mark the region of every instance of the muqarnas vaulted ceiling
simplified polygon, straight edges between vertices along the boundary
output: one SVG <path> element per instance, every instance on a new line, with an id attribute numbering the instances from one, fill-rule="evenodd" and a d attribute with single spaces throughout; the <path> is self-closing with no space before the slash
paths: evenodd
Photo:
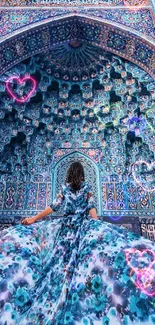
<path id="1" fill-rule="evenodd" d="M 1 178 L 4 179 L 6 173 L 15 176 L 17 171 L 21 176 L 22 181 L 26 170 L 31 175 L 38 169 L 40 173 L 45 170 L 54 149 L 65 149 L 70 148 L 83 149 L 100 149 L 102 154 L 98 158 L 104 177 L 115 174 L 116 180 L 131 174 L 131 165 L 139 159 L 152 163 L 154 159 L 155 145 L 155 136 L 154 132 L 155 124 L 154 113 L 155 115 L 154 100 L 155 81 L 147 73 L 134 64 L 107 52 L 97 47 L 78 41 L 74 41 L 56 47 L 41 54 L 36 55 L 23 61 L 0 77 L 0 89 L 1 93 L 0 108 L 0 144 Z M 12 98 L 6 89 L 6 80 L 13 75 L 23 77 L 28 74 L 38 83 L 34 94 L 25 102 L 21 103 Z M 18 100 L 23 94 L 28 94 L 30 86 L 28 82 L 21 85 L 15 81 L 9 86 Z"/>

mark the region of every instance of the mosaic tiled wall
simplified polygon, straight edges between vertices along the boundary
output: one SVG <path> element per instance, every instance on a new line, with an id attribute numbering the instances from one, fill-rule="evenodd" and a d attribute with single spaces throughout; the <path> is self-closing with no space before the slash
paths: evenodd
<path id="1" fill-rule="evenodd" d="M 76 10 L 69 8 L 62 7 L 58 7 L 55 9 L 42 8 L 42 10 L 32 8 L 26 9 L 17 9 L 13 8 L 9 10 L 6 8 L 1 11 L 1 15 L 0 36 L 0 41 L 10 36 L 14 33 L 22 29 L 27 29 L 29 25 L 29 27 L 45 22 L 51 21 L 55 19 L 58 19 L 72 15 L 76 15 L 94 18 L 101 21 L 109 23 L 112 25 L 120 27 L 127 28 L 133 33 L 153 42 L 155 38 L 155 29 L 154 16 L 152 8 L 147 6 L 138 10 L 133 10 L 129 8 L 125 7 L 120 9 L 118 8 L 113 9 L 100 7 L 101 8 L 87 7 L 83 8 L 83 6 L 76 8 Z"/>
<path id="2" fill-rule="evenodd" d="M 3 6 L 33 6 L 52 5 L 56 6 L 61 5 L 67 5 L 71 6 L 76 5 L 82 5 L 80 6 L 87 5 L 103 5 L 116 6 L 116 7 L 121 5 L 122 6 L 144 6 L 149 5 L 151 1 L 147 0 L 20 0 L 22 1 L 16 0 L 1 0 Z"/>
<path id="3" fill-rule="evenodd" d="M 85 17 L 72 16 L 63 19 L 50 21 L 45 24 L 41 25 L 40 24 L 31 29 L 27 26 L 23 33 L 16 34 L 12 37 L 2 42 L 0 49 L 0 75 L 22 60 L 35 54 L 43 52 L 49 49 L 54 49 L 57 45 L 62 44 L 77 42 L 79 43 L 84 42 L 85 44 L 94 45 L 111 52 L 134 63 L 142 68 L 154 78 L 155 76 L 155 51 L 154 42 L 150 41 L 147 36 L 143 37 L 139 37 L 138 32 L 133 33 L 125 29 L 123 30 L 110 24 Z M 150 28 L 149 31 L 149 36 L 150 35 Z"/>
<path id="4" fill-rule="evenodd" d="M 119 224 L 124 224 L 138 232 L 148 232 L 152 238 L 155 216 L 155 167 L 154 163 L 155 143 L 155 99 L 154 95 L 155 83 L 151 76 L 143 70 L 132 63 L 92 45 L 87 44 L 81 41 L 76 41 L 57 46 L 53 51 L 46 50 L 43 54 L 39 54 L 26 59 L 0 76 L 0 90 L 1 94 L 0 107 L 0 206 L 1 220 L 7 223 L 20 220 L 21 216 L 32 215 L 45 208 L 51 200 L 54 185 L 52 176 L 55 167 L 58 162 L 74 151 L 79 152 L 93 161 L 99 174 L 99 188 L 102 201 L 102 208 L 101 215 L 105 220 Z M 15 79 L 11 79 L 14 75 Z"/>

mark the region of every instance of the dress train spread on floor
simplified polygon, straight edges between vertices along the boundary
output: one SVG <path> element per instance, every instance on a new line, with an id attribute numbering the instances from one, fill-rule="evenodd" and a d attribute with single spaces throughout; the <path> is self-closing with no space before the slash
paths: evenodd
<path id="1" fill-rule="evenodd" d="M 112 224 L 107 223 L 87 217 L 83 218 L 79 213 L 79 215 L 41 221 L 29 226 L 17 225 L 3 231 L 3 235 L 0 239 L 0 325 L 110 325 L 125 324 L 143 325 L 155 324 L 155 244 L 149 240 Z"/>

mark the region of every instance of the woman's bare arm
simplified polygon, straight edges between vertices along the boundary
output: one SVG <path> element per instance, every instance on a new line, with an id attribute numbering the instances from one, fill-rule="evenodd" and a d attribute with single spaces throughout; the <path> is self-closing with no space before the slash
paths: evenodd
<path id="1" fill-rule="evenodd" d="M 24 221 L 23 219 L 21 223 L 27 225 L 29 225 L 47 216 L 48 215 L 53 213 L 54 211 L 50 208 L 52 207 L 47 206 L 49 207 L 45 208 L 46 209 L 42 211 L 37 215 L 36 216 L 29 218 L 25 218 Z"/>
<path id="2" fill-rule="evenodd" d="M 35 221 L 39 220 L 54 212 L 48 205 L 47 209 L 46 207 L 45 210 L 41 211 L 38 215 L 34 217 Z"/>

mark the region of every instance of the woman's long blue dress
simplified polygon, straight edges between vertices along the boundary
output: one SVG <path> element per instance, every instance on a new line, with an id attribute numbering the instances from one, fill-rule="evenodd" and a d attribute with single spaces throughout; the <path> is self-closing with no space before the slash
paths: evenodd
<path id="1" fill-rule="evenodd" d="M 28 226 L 20 224 L 3 231 L 0 241 L 0 325 L 116 325 L 120 324 L 129 325 L 144 325 L 155 324 L 155 244 L 149 240 L 112 224 L 92 219 L 88 215 L 90 209 L 95 206 L 89 185 L 84 181 L 80 190 L 74 193 L 69 184 L 63 185 L 60 193 L 50 206 L 55 212 L 65 200 L 64 217 L 55 219 L 43 220 Z"/>

